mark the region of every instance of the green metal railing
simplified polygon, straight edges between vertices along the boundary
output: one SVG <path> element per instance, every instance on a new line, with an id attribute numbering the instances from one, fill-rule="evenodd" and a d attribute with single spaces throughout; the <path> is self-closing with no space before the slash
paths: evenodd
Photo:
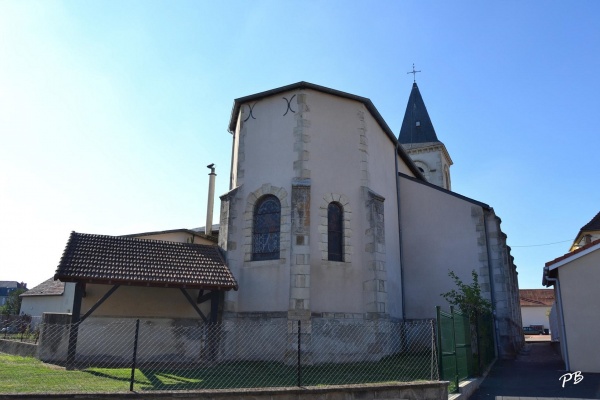
<path id="1" fill-rule="evenodd" d="M 492 362 L 495 356 L 492 316 L 488 313 L 484 314 L 477 314 L 472 325 L 469 316 L 451 307 L 449 313 L 436 306 L 437 318 L 438 362 L 440 379 L 451 381 L 453 389 L 458 390 L 459 381 L 482 374 L 486 366 Z"/>

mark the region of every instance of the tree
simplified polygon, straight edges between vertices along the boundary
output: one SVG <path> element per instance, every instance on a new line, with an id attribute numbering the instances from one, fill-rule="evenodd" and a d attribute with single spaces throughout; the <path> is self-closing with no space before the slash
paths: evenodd
<path id="1" fill-rule="evenodd" d="M 9 293 L 6 303 L 0 309 L 1 315 L 19 315 L 21 304 L 21 299 L 19 295 L 27 291 L 27 289 L 19 288 Z"/>
<path id="2" fill-rule="evenodd" d="M 473 321 L 478 313 L 490 313 L 492 310 L 492 303 L 481 296 L 481 289 L 478 282 L 478 274 L 473 270 L 471 274 L 473 279 L 472 284 L 465 284 L 451 269 L 448 274 L 452 279 L 457 287 L 457 289 L 453 289 L 440 295 L 452 305 L 456 306 Z"/>

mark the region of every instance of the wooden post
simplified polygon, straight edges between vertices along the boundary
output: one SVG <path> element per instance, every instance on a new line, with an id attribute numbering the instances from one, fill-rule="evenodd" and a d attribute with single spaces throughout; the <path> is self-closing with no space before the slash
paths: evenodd
<path id="1" fill-rule="evenodd" d="M 70 328 L 69 331 L 69 339 L 67 359 L 67 369 L 74 369 L 76 355 L 76 351 L 78 336 L 78 331 L 80 319 L 81 304 L 84 290 L 83 283 L 77 281 L 75 288 L 72 311 Z"/>

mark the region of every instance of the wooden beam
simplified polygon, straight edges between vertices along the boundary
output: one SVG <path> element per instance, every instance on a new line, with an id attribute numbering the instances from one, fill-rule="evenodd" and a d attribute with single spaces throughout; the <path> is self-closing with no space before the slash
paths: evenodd
<path id="1" fill-rule="evenodd" d="M 197 303 L 200 304 L 212 299 L 212 294 L 213 296 L 214 291 L 211 291 L 211 292 L 204 294 L 203 295 L 198 297 L 198 299 Z"/>
<path id="2" fill-rule="evenodd" d="M 185 288 L 180 288 L 181 291 L 188 301 L 199 315 L 206 324 L 208 321 L 207 317 L 203 314 Z"/>
<path id="3" fill-rule="evenodd" d="M 106 300 L 118 289 L 120 285 L 116 284 L 100 299 L 81 317 L 80 322 L 82 322 L 88 317 Z"/>
<path id="4" fill-rule="evenodd" d="M 69 329 L 69 339 L 67 357 L 67 369 L 73 369 L 75 363 L 76 351 L 78 336 L 78 330 L 80 319 L 81 304 L 84 291 L 84 284 L 78 281 L 75 285 L 71 319 L 71 323 Z"/>
<path id="5" fill-rule="evenodd" d="M 211 298 L 211 309 L 210 320 L 211 324 L 216 324 L 218 321 L 219 296 L 219 291 L 214 290 L 210 292 Z"/>

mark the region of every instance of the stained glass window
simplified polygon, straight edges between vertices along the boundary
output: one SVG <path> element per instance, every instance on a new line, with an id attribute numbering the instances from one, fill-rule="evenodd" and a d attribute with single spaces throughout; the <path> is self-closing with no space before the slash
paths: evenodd
<path id="1" fill-rule="evenodd" d="M 333 202 L 328 205 L 328 260 L 333 261 L 343 261 L 343 209 L 340 204 Z"/>
<path id="2" fill-rule="evenodd" d="M 278 198 L 272 195 L 267 195 L 258 200 L 255 207 L 254 216 L 252 251 L 252 260 L 268 260 L 280 258 L 280 231 L 281 207 Z"/>

